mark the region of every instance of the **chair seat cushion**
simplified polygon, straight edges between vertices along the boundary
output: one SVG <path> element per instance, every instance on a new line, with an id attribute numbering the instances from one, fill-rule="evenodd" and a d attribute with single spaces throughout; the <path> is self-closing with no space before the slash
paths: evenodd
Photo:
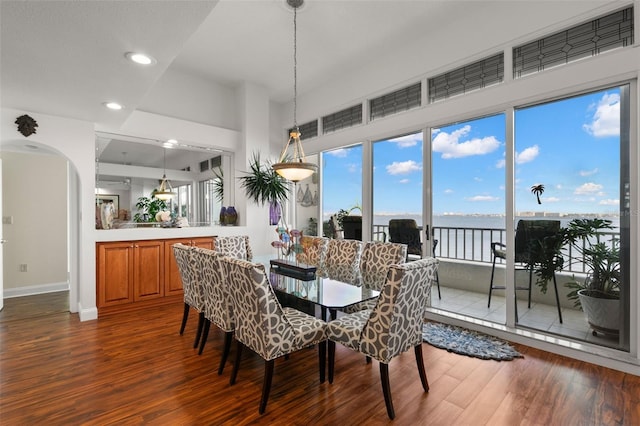
<path id="1" fill-rule="evenodd" d="M 315 344 L 326 340 L 326 322 L 300 311 L 290 307 L 283 307 L 283 312 L 286 318 L 293 328 L 296 336 L 295 347 L 301 348 Z"/>
<path id="2" fill-rule="evenodd" d="M 372 310 L 375 306 L 377 302 L 377 298 L 373 298 L 375 299 L 371 299 L 355 303 L 351 305 L 347 306 L 342 309 L 342 312 L 349 314 L 357 312 L 368 309 Z"/>
<path id="3" fill-rule="evenodd" d="M 494 255 L 499 258 L 505 259 L 506 257 L 506 249 L 498 248 L 496 247 L 494 250 Z"/>
<path id="4" fill-rule="evenodd" d="M 369 308 L 364 310 L 349 314 L 332 321 L 327 324 L 327 337 L 328 339 L 357 351 L 359 350 L 359 345 L 361 334 L 372 312 Z"/>

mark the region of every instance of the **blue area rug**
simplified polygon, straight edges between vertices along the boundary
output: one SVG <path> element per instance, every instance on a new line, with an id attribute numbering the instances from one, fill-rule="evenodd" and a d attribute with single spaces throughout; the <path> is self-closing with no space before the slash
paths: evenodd
<path id="1" fill-rule="evenodd" d="M 433 346 L 439 348 L 445 349 L 450 352 L 488 360 L 509 361 L 523 356 L 506 342 L 500 339 L 470 330 L 450 325 L 432 322 L 424 323 L 423 330 L 423 340 Z"/>

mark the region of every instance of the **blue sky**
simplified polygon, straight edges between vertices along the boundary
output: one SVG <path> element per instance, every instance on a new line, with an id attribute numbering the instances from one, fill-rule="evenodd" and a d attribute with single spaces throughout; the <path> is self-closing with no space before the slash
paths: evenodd
<path id="1" fill-rule="evenodd" d="M 516 158 L 516 210 L 570 213 L 616 213 L 619 209 L 619 90 L 615 88 L 564 100 L 517 110 L 515 122 Z M 504 214 L 505 194 L 505 116 L 500 114 L 438 128 L 432 132 L 433 214 Z M 376 214 L 420 214 L 422 199 L 422 132 L 374 143 L 374 210 Z M 362 178 L 362 147 L 358 145 L 324 153 L 324 212 L 334 212 L 360 203 Z M 529 188 L 542 183 L 545 188 L 540 206 Z"/>

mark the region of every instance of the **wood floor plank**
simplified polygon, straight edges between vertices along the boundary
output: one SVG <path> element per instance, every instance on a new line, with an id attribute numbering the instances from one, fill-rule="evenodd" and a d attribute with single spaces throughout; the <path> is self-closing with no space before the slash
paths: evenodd
<path id="1" fill-rule="evenodd" d="M 21 320 L 18 309 L 0 317 L 0 424 L 101 425 L 144 425 L 193 424 L 250 425 L 261 424 L 314 425 L 319 424 L 416 425 L 635 425 L 640 424 L 640 377 L 611 370 L 519 345 L 514 345 L 526 357 L 508 362 L 485 361 L 458 355 L 424 344 L 423 351 L 430 392 L 423 392 L 412 350 L 394 359 L 389 366 L 391 390 L 397 417 L 392 423 L 387 417 L 377 362 L 366 363 L 361 355 L 339 345 L 336 349 L 336 376 L 333 384 L 319 383 L 316 350 L 308 349 L 276 361 L 271 395 L 264 416 L 258 413 L 263 374 L 263 360 L 248 350 L 244 352 L 237 383 L 229 386 L 230 362 L 221 376 L 216 374 L 225 335 L 213 326 L 203 354 L 199 356 L 192 346 L 198 316 L 192 313 L 183 336 L 178 334 L 182 312 L 181 303 L 101 317 L 98 321 L 80 322 L 77 316 L 55 307 L 55 299 L 19 302 L 25 306 L 45 308 L 41 313 L 27 311 Z M 236 356 L 233 345 L 230 360 Z"/>

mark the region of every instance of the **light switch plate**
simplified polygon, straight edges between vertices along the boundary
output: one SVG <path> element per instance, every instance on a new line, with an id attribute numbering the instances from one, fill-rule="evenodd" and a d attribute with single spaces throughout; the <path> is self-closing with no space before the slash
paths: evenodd
<path id="1" fill-rule="evenodd" d="M 5 224 L 13 224 L 13 216 L 3 216 L 2 219 L 2 223 Z"/>

